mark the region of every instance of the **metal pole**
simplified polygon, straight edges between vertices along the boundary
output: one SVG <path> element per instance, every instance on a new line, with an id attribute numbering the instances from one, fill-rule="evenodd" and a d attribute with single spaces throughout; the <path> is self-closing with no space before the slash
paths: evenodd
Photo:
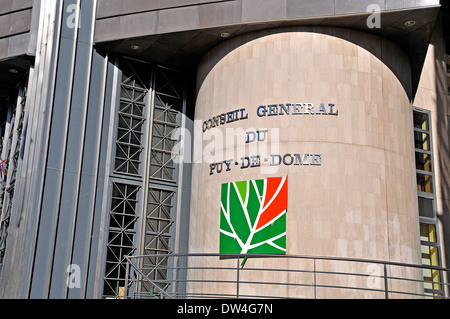
<path id="1" fill-rule="evenodd" d="M 236 289 L 237 289 L 236 294 L 237 300 L 239 297 L 239 277 L 240 273 L 239 275 L 240 267 L 240 259 L 238 255 L 237 262 L 237 285 Z"/>
<path id="2" fill-rule="evenodd" d="M 124 298 L 127 298 L 128 294 L 128 289 L 129 273 L 129 262 L 127 259 L 126 266 L 125 282 L 124 293 Z"/>
<path id="3" fill-rule="evenodd" d="M 314 299 L 318 298 L 317 297 L 316 292 L 316 260 L 315 258 L 313 259 L 314 263 L 314 274 L 313 272 L 314 278 Z"/>
<path id="4" fill-rule="evenodd" d="M 128 256 L 125 255 L 124 257 L 129 263 L 138 273 L 139 274 L 161 293 L 161 294 L 170 299 L 174 299 L 173 297 L 161 288 L 146 276 L 142 271 L 138 269 L 138 267 L 134 265 L 131 261 Z"/>
<path id="5" fill-rule="evenodd" d="M 387 270 L 387 266 L 388 265 L 384 264 L 384 276 L 385 292 L 385 299 L 389 299 L 388 288 L 388 283 Z"/>

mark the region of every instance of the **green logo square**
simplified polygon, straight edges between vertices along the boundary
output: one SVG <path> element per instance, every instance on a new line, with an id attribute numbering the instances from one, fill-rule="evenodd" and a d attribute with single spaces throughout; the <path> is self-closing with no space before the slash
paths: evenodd
<path id="1" fill-rule="evenodd" d="M 219 252 L 223 254 L 286 254 L 286 217 L 288 201 L 288 178 L 287 177 L 272 177 L 264 179 L 234 182 L 222 184 L 221 194 L 220 233 L 220 247 Z"/>

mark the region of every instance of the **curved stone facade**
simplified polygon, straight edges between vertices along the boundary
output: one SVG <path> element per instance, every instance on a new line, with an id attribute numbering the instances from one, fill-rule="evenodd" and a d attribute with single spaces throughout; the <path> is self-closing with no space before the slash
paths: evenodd
<path id="1" fill-rule="evenodd" d="M 199 71 L 195 119 L 203 123 L 202 144 L 196 143 L 197 153 L 203 155 L 193 166 L 191 207 L 189 253 L 219 252 L 221 187 L 223 183 L 288 176 L 288 205 L 286 219 L 286 255 L 325 256 L 359 258 L 421 264 L 416 193 L 412 109 L 408 97 L 410 69 L 408 59 L 396 45 L 382 38 L 356 31 L 334 28 L 308 28 L 277 29 L 250 34 L 235 38 L 214 48 L 203 58 Z M 246 132 L 267 130 L 266 149 L 257 141 L 246 144 Z M 278 296 L 310 296 L 307 290 L 288 290 L 278 292 Z M 243 165 L 240 158 L 258 155 L 260 162 L 254 157 L 254 167 Z M 354 267 L 331 264 L 324 267 L 332 272 Z M 315 297 L 336 297 L 332 291 L 323 290 Z M 252 260 L 253 265 L 265 266 L 273 260 Z M 233 261 L 217 260 L 215 266 L 236 265 Z M 222 161 L 230 160 L 222 165 L 220 173 L 212 164 Z M 201 291 L 202 287 L 190 286 L 192 291 Z M 250 294 L 257 288 L 247 287 Z M 235 133 L 234 144 L 229 143 Z M 421 279 L 421 272 L 413 275 Z M 189 278 L 195 278 L 196 274 L 192 272 Z"/>

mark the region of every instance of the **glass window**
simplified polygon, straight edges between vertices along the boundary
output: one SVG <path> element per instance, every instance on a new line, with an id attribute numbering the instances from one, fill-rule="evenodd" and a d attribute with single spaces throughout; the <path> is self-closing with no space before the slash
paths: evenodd
<path id="1" fill-rule="evenodd" d="M 432 182 L 432 177 L 433 176 L 420 173 L 418 173 L 416 174 L 417 182 L 417 190 L 421 192 L 432 193 L 433 193 Z"/>
<path id="2" fill-rule="evenodd" d="M 168 254 L 172 253 L 170 242 L 171 237 L 170 230 L 174 220 L 172 216 L 172 201 L 176 191 L 154 188 L 150 186 L 148 196 L 148 203 L 146 221 L 146 231 L 144 252 L 150 256 L 144 260 L 145 275 L 154 281 L 160 288 L 165 289 L 169 286 L 167 270 L 160 266 L 167 266 L 167 257 L 159 257 L 154 255 L 163 254 Z M 155 292 L 155 288 L 150 286 L 146 287 L 144 286 L 144 290 L 148 292 Z M 158 267 L 158 272 L 154 269 Z"/>
<path id="3" fill-rule="evenodd" d="M 427 269 L 423 269 L 423 274 L 425 282 L 424 286 L 426 290 L 430 290 L 439 291 L 440 289 L 440 275 L 438 270 L 432 269 Z M 428 246 L 426 245 L 422 245 L 422 264 L 425 265 L 438 266 L 438 258 L 437 260 L 438 251 L 437 247 Z M 432 295 L 436 296 L 440 296 L 440 293 Z"/>
<path id="4" fill-rule="evenodd" d="M 427 217 L 429 218 L 433 218 L 434 216 L 433 203 L 433 199 L 430 199 L 418 196 L 419 212 L 419 216 Z"/>
<path id="5" fill-rule="evenodd" d="M 120 85 L 120 97 L 117 132 L 115 161 L 114 172 L 135 175 L 140 175 L 141 163 L 140 161 L 142 152 L 144 148 L 143 141 L 143 130 L 145 119 L 145 98 L 148 92 L 148 86 L 143 83 L 151 83 L 148 77 L 149 71 L 149 65 L 140 63 L 133 61 L 124 59 L 121 63 L 122 71 L 122 81 Z"/>
<path id="6" fill-rule="evenodd" d="M 421 223 L 420 226 L 420 231 L 421 241 L 436 243 L 436 229 L 434 225 L 430 224 Z"/>
<path id="7" fill-rule="evenodd" d="M 431 157 L 431 155 L 430 154 L 418 152 L 416 151 L 415 155 L 416 169 L 425 171 L 430 172 L 432 172 Z"/>
<path id="8" fill-rule="evenodd" d="M 433 156 L 431 148 L 431 139 L 430 114 L 427 112 L 416 110 L 413 112 L 414 118 L 414 130 L 415 152 L 416 172 L 418 199 L 419 216 L 421 221 L 428 220 L 432 223 L 420 223 L 420 234 L 421 244 L 422 264 L 429 266 L 440 266 L 439 259 L 439 245 L 437 239 L 436 228 L 433 223 L 437 222 L 434 210 L 434 204 L 435 196 L 433 192 Z M 438 298 L 442 297 L 442 293 L 440 281 L 440 273 L 437 269 L 424 268 L 423 270 L 425 295 L 434 298 Z M 423 192 L 429 194 L 424 196 Z"/>
<path id="9" fill-rule="evenodd" d="M 110 219 L 109 228 L 109 233 L 107 247 L 106 265 L 104 279 L 104 289 L 103 294 L 106 296 L 118 296 L 125 289 L 126 268 L 124 256 L 132 254 L 136 248 L 134 243 L 135 223 L 138 218 L 138 214 L 136 210 L 137 206 L 137 194 L 139 190 L 138 186 L 124 184 L 122 183 L 113 183 L 111 207 L 109 215 Z"/>
<path id="10" fill-rule="evenodd" d="M 173 205 L 176 201 L 177 182 L 174 159 L 177 154 L 174 148 L 177 141 L 175 133 L 180 124 L 184 98 L 184 80 L 182 72 L 126 58 L 122 58 L 119 64 L 122 75 L 120 82 L 120 97 L 117 115 L 116 146 L 113 160 L 114 170 L 108 233 L 103 290 L 104 296 L 124 296 L 129 293 L 159 294 L 158 290 L 147 282 L 125 285 L 126 267 L 124 256 L 133 254 L 146 255 L 140 266 L 143 273 L 153 280 L 161 289 L 167 289 L 170 285 L 168 269 L 168 258 L 164 255 L 172 253 L 173 238 L 174 210 Z M 147 203 L 139 205 L 138 193 L 145 183 Z M 147 114 L 151 114 L 151 123 L 148 123 Z M 144 171 L 149 172 L 149 176 L 143 176 Z M 146 147 L 151 147 L 148 153 Z"/>
<path id="11" fill-rule="evenodd" d="M 427 131 L 429 130 L 428 115 L 427 113 L 419 112 L 414 112 L 414 126 L 415 128 Z"/>
<path id="12" fill-rule="evenodd" d="M 174 174 L 175 168 L 174 159 L 177 154 L 173 149 L 177 141 L 174 137 L 176 131 L 179 126 L 178 120 L 178 114 L 181 108 L 183 92 L 182 82 L 180 80 L 181 75 L 173 70 L 157 67 L 156 80 L 155 103 L 153 113 L 153 125 L 150 164 L 150 178 L 174 182 L 175 178 Z"/>
<path id="13" fill-rule="evenodd" d="M 436 235 L 436 229 L 435 225 L 422 223 L 421 222 L 420 227 L 421 244 L 422 262 L 423 265 L 435 266 L 438 267 L 439 265 L 438 247 L 436 245 L 437 240 Z M 440 282 L 440 272 L 435 269 L 428 269 L 424 268 L 423 272 L 425 283 L 424 285 L 426 293 L 431 296 L 438 297 L 442 295 L 440 291 L 441 287 Z"/>
<path id="14" fill-rule="evenodd" d="M 427 151 L 430 151 L 430 138 L 429 134 L 421 132 L 417 132 L 417 130 L 414 134 L 415 148 Z"/>

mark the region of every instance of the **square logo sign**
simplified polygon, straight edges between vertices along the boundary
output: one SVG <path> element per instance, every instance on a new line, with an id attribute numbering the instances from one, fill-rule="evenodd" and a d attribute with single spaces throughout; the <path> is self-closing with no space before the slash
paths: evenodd
<path id="1" fill-rule="evenodd" d="M 288 178 L 287 177 L 271 177 L 266 179 L 262 179 L 227 183 L 222 184 L 221 193 L 220 236 L 220 245 L 219 252 L 223 254 L 286 254 L 286 217 L 288 201 Z"/>

